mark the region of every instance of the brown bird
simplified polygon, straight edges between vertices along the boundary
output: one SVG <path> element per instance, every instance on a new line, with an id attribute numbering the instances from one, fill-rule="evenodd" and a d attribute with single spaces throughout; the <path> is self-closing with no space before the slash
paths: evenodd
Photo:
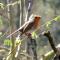
<path id="1" fill-rule="evenodd" d="M 21 33 L 21 35 L 22 35 L 31 30 L 36 30 L 34 29 L 38 28 L 38 25 L 39 27 L 41 17 L 37 15 L 34 15 L 32 14 L 27 22 L 26 22 L 17 30 L 8 36 L 9 37 L 18 31 L 22 32 Z"/>

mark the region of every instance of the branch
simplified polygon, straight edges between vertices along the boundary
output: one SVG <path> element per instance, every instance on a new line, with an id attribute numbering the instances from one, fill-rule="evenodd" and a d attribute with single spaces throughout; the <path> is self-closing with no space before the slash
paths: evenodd
<path id="1" fill-rule="evenodd" d="M 55 53 L 57 53 L 57 49 L 54 44 L 53 39 L 51 36 L 50 31 L 46 32 L 43 34 L 43 35 L 47 37 L 51 46 Z"/>

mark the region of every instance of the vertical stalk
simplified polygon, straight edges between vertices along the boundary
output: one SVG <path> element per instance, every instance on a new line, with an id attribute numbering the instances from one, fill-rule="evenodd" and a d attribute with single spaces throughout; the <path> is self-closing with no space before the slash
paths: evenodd
<path id="1" fill-rule="evenodd" d="M 24 0 L 20 0 L 20 28 L 21 26 L 24 22 L 23 20 L 24 16 L 23 18 L 24 8 Z"/>
<path id="2" fill-rule="evenodd" d="M 7 11 L 8 11 L 8 18 L 9 18 L 10 35 L 14 31 L 15 24 L 14 24 L 14 17 L 13 14 L 14 14 L 13 7 L 12 6 L 9 6 L 7 7 Z M 9 58 L 7 58 L 8 60 L 15 60 L 15 50 L 14 49 L 15 48 L 15 35 L 10 36 L 10 39 L 12 41 L 12 47 L 11 47 L 11 51 L 13 51 L 13 53 L 11 53 L 11 55 L 9 56 Z M 9 4 L 10 3 L 10 0 L 7 0 L 7 4 Z M 14 50 L 14 51 L 13 50 Z"/>
<path id="3" fill-rule="evenodd" d="M 14 15 L 13 7 L 12 6 L 8 7 L 10 8 L 10 22 L 11 34 L 14 30 L 15 25 L 14 22 L 14 18 L 13 13 Z M 15 47 L 15 34 L 14 34 L 9 38 L 11 38 L 12 44 L 11 50 L 12 52 Z M 14 51 L 11 55 L 11 59 L 14 60 L 15 60 L 15 49 Z"/>

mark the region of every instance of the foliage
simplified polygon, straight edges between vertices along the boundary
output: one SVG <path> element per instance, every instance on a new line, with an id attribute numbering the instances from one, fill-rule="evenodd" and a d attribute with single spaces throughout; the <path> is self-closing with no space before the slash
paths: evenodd
<path id="1" fill-rule="evenodd" d="M 9 39 L 5 39 L 4 41 L 4 45 L 8 46 L 12 46 L 12 41 Z M 19 44 L 21 45 L 22 40 L 17 40 L 16 38 L 15 42 L 15 46 Z"/>
<path id="2" fill-rule="evenodd" d="M 2 3 L 0 3 L 0 8 L 3 9 L 4 9 L 4 4 Z"/>
<path id="3" fill-rule="evenodd" d="M 2 32 L 0 32 L 0 37 L 2 34 Z"/>
<path id="4" fill-rule="evenodd" d="M 52 25 L 53 20 L 54 21 L 57 21 L 55 22 L 60 21 L 60 16 L 58 16 L 53 19 L 47 22 L 46 22 L 45 26 L 48 31 L 51 27 Z"/>
<path id="5" fill-rule="evenodd" d="M 52 20 L 56 21 L 60 21 L 60 16 L 57 16 L 57 17 Z"/>
<path id="6" fill-rule="evenodd" d="M 50 51 L 44 55 L 43 56 L 43 60 L 51 60 L 53 58 L 55 54 L 54 53 L 53 51 L 54 50 Z"/>
<path id="7" fill-rule="evenodd" d="M 2 3 L 0 3 L 0 8 L 3 9 L 6 7 L 11 6 L 13 6 L 20 3 L 20 1 L 16 1 L 16 2 L 8 4 L 6 6 Z"/>
<path id="8" fill-rule="evenodd" d="M 32 38 L 37 38 L 38 36 L 35 31 L 33 32 L 32 33 Z"/>
<path id="9" fill-rule="evenodd" d="M 4 41 L 4 45 L 8 46 L 12 46 L 12 41 L 9 39 L 5 39 Z"/>
<path id="10" fill-rule="evenodd" d="M 51 21 L 49 21 L 46 23 L 46 27 L 48 31 L 49 30 L 51 26 Z"/>
<path id="11" fill-rule="evenodd" d="M 16 38 L 15 42 L 15 46 L 17 46 L 19 43 L 21 46 L 22 40 L 17 38 Z"/>
<path id="12" fill-rule="evenodd" d="M 58 16 L 52 20 L 50 20 L 50 21 L 46 22 L 45 26 L 48 31 L 51 27 L 52 26 L 51 24 L 52 24 L 52 21 L 59 21 L 60 18 L 60 16 Z M 0 7 L 1 9 L 4 9 L 5 7 L 8 7 L 8 6 L 15 6 L 16 4 L 20 4 L 19 0 L 15 2 L 4 5 L 3 3 L 0 3 Z M 11 40 L 7 39 L 4 40 L 4 45 L 12 46 L 12 43 Z M 21 46 L 22 40 L 18 39 L 15 40 L 16 47 L 20 43 Z M 32 36 L 33 38 L 37 38 L 38 36 L 37 35 L 36 32 L 32 32 Z M 0 28 L 3 25 L 3 22 L 0 16 Z M 45 5 L 44 7 L 42 6 L 44 9 L 42 9 L 42 11 L 45 9 L 44 7 L 46 7 Z M 41 5 L 39 4 L 39 7 L 42 8 L 40 7 Z M 44 0 L 44 2 L 47 2 Z M 39 13 L 38 11 L 35 11 Z M 44 13 L 47 11 L 44 11 Z M 40 11 L 40 9 L 38 9 Z M 46 39 L 45 40 L 46 41 Z M 36 8 L 35 8 L 36 9 Z M 12 9 L 13 10 L 13 9 Z M 34 10 L 34 9 L 33 9 Z M 47 10 L 48 10 L 48 9 Z M 44 14 L 43 14 L 44 15 Z M 0 33 L 1 34 L 1 33 Z M 41 42 L 41 41 L 40 41 Z M 45 42 L 44 43 L 45 43 Z M 44 45 L 44 44 L 43 45 Z"/>

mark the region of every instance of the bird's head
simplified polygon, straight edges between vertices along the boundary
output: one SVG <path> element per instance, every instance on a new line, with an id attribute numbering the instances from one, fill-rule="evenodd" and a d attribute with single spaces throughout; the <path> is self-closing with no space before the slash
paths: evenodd
<path id="1" fill-rule="evenodd" d="M 41 20 L 41 16 L 36 15 L 34 19 L 34 27 L 37 28 L 40 26 Z"/>
<path id="2" fill-rule="evenodd" d="M 31 14 L 31 16 L 29 18 L 29 22 L 32 23 L 33 21 L 33 24 L 34 28 L 38 28 L 40 25 L 41 20 L 41 16 L 33 14 Z"/>

